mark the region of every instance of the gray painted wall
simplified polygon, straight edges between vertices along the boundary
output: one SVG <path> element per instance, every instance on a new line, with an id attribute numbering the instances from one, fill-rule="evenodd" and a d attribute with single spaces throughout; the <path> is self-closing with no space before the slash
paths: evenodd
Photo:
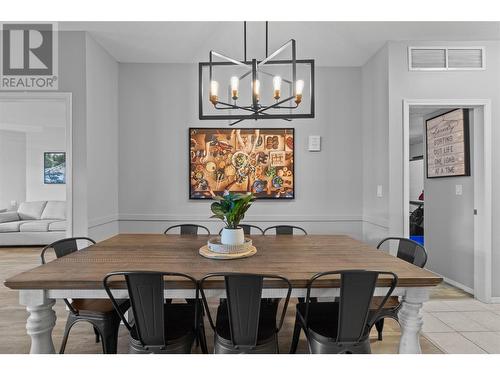
<path id="1" fill-rule="evenodd" d="M 193 126 L 212 127 L 227 126 L 227 122 L 199 121 L 197 103 L 197 66 L 178 64 L 120 64 L 119 93 L 119 183 L 120 231 L 159 231 L 167 226 L 167 221 L 193 221 L 207 223 L 215 231 L 222 226 L 218 221 L 207 221 L 210 215 L 209 202 L 188 201 L 188 127 Z M 296 199 L 292 201 L 257 201 L 247 214 L 247 221 L 266 226 L 279 222 L 293 222 L 304 227 L 312 233 L 348 233 L 360 239 L 362 228 L 362 144 L 361 121 L 361 70 L 357 68 L 318 68 L 316 72 L 317 88 L 316 119 L 294 120 L 291 124 L 280 121 L 262 121 L 243 125 L 262 127 L 294 127 L 296 132 L 295 166 L 297 179 Z M 322 151 L 317 153 L 307 151 L 307 135 L 322 135 Z"/>
<path id="2" fill-rule="evenodd" d="M 118 234 L 118 96 L 118 64 L 114 58 L 87 34 L 86 39 L 86 102 L 87 124 L 87 149 L 88 193 L 88 215 L 89 235 L 97 241 Z"/>
<path id="3" fill-rule="evenodd" d="M 392 234 L 402 233 L 403 222 L 401 219 L 403 210 L 402 201 L 403 166 L 401 162 L 403 150 L 402 145 L 402 102 L 404 98 L 412 99 L 425 98 L 436 99 L 491 99 L 492 105 L 492 119 L 493 127 L 492 131 L 493 145 L 497 144 L 500 140 L 500 128 L 494 125 L 500 123 L 500 85 L 493 83 L 500 82 L 500 42 L 488 41 L 468 42 L 389 42 L 389 136 L 390 200 L 389 204 L 390 226 Z M 464 46 L 486 46 L 486 69 L 482 71 L 412 72 L 408 70 L 407 59 L 407 49 L 409 45 L 445 45 Z M 492 236 L 492 296 L 500 297 L 500 196 L 494 193 L 500 191 L 500 149 L 493 147 L 492 182 L 493 199 Z"/>
<path id="4" fill-rule="evenodd" d="M 14 131 L 0 130 L 0 209 L 5 209 L 9 210 L 16 209 L 11 207 L 11 201 L 17 201 L 17 205 L 26 200 L 26 133 Z"/>
<path id="5" fill-rule="evenodd" d="M 473 291 L 474 285 L 474 218 L 473 214 L 474 204 L 474 175 L 473 164 L 474 130 L 473 113 L 470 112 L 470 148 L 471 176 L 464 177 L 424 178 L 425 199 L 424 218 L 425 248 L 428 252 L 429 258 L 426 268 L 460 284 Z M 423 118 L 422 127 L 426 120 L 439 115 L 450 110 L 449 109 L 438 111 Z M 462 195 L 455 195 L 455 185 L 462 185 Z"/>
<path id="6" fill-rule="evenodd" d="M 387 45 L 385 46 L 362 67 L 362 128 L 363 150 L 363 235 L 366 242 L 375 243 L 388 235 L 388 181 L 389 177 L 388 160 L 388 112 L 389 82 L 388 78 L 389 70 Z M 377 185 L 382 185 L 382 197 L 377 197 Z"/>

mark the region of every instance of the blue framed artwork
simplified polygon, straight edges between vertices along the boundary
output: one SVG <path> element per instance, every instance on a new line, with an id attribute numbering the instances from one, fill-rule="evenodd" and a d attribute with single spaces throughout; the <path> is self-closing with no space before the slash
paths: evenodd
<path id="1" fill-rule="evenodd" d="M 66 172 L 66 152 L 44 152 L 44 184 L 65 184 Z"/>

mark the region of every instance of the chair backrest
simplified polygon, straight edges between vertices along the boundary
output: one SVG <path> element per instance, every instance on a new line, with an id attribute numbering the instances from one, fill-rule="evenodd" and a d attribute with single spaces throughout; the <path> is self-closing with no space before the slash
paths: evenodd
<path id="1" fill-rule="evenodd" d="M 73 237 L 71 238 L 67 238 L 56 241 L 48 245 L 43 248 L 40 255 L 42 264 L 46 264 L 45 256 L 46 250 L 53 249 L 55 254 L 57 258 L 60 258 L 67 255 L 72 253 L 78 251 L 78 246 L 77 241 L 81 240 L 86 241 L 93 244 L 97 244 L 93 239 L 86 237 Z"/>
<path id="2" fill-rule="evenodd" d="M 426 251 L 424 247 L 417 242 L 406 238 L 398 237 L 388 237 L 379 242 L 376 249 L 380 249 L 384 243 L 390 243 L 390 241 L 397 241 L 398 245 L 397 257 L 405 261 L 415 265 L 421 268 L 423 268 L 427 262 L 428 256 Z"/>
<path id="3" fill-rule="evenodd" d="M 78 251 L 78 241 L 86 241 L 92 244 L 97 244 L 93 239 L 86 237 L 70 237 L 72 238 L 67 238 L 56 241 L 44 247 L 41 252 L 40 256 L 42 264 L 46 264 L 45 254 L 49 249 L 53 249 L 55 254 L 57 258 L 61 258 L 74 252 Z M 65 304 L 68 308 L 73 314 L 78 315 L 78 310 L 75 309 L 68 299 L 64 299 Z"/>
<path id="4" fill-rule="evenodd" d="M 287 286 L 288 290 L 284 303 L 279 323 L 277 324 L 276 333 L 280 330 L 283 324 L 292 289 L 291 283 L 286 278 L 276 275 L 253 274 L 237 273 L 212 273 L 202 278 L 199 283 L 202 299 L 205 306 L 210 324 L 215 332 L 216 327 L 211 316 L 207 300 L 205 295 L 203 286 L 207 279 L 218 278 L 223 277 L 226 289 L 227 303 L 230 331 L 232 345 L 239 348 L 252 348 L 256 346 L 258 337 L 261 301 L 262 297 L 262 292 L 265 280 L 277 280 Z"/>
<path id="5" fill-rule="evenodd" d="M 243 230 L 245 235 L 250 235 L 252 230 L 252 228 L 257 230 L 256 231 L 261 235 L 265 233 L 264 232 L 260 227 L 254 225 L 246 224 L 240 224 L 239 227 L 241 227 Z M 223 228 L 219 231 L 219 235 L 223 234 L 222 233 Z"/>
<path id="6" fill-rule="evenodd" d="M 275 226 L 269 227 L 264 230 L 264 234 L 266 234 L 271 231 L 274 230 L 276 235 L 293 235 L 295 230 L 301 231 L 304 235 L 307 235 L 307 231 L 302 228 L 297 226 L 283 225 L 277 225 L 279 226 Z"/>
<path id="7" fill-rule="evenodd" d="M 180 234 L 183 235 L 197 235 L 199 229 L 203 229 L 206 233 L 206 234 L 210 235 L 210 230 L 206 227 L 201 225 L 193 224 L 181 224 L 179 225 L 175 225 L 167 228 L 164 232 L 164 234 L 166 234 L 171 230 L 175 228 L 180 228 Z"/>
<path id="8" fill-rule="evenodd" d="M 389 272 L 385 272 L 361 270 L 344 270 L 319 273 L 312 277 L 309 281 L 307 287 L 307 292 L 305 318 L 306 328 L 308 323 L 309 308 L 311 301 L 310 293 L 314 283 L 321 278 L 334 275 L 340 275 L 340 294 L 338 315 L 338 328 L 336 341 L 350 343 L 359 342 L 365 335 L 368 329 L 375 321 L 385 303 L 392 293 L 397 284 L 398 279 L 396 274 Z M 390 287 L 378 309 L 368 321 L 370 310 L 370 306 L 376 286 L 379 275 L 387 275 L 391 276 Z M 339 281 L 332 278 L 332 282 Z"/>
<path id="9" fill-rule="evenodd" d="M 135 330 L 138 339 L 145 348 L 154 348 L 163 349 L 167 346 L 165 324 L 165 300 L 164 293 L 166 281 L 166 277 L 184 278 L 191 281 L 196 291 L 196 296 L 195 311 L 198 307 L 198 290 L 197 281 L 189 275 L 178 273 L 143 271 L 132 271 L 120 272 L 107 273 L 103 281 L 104 287 L 115 309 L 126 328 L 130 331 Z M 110 285 L 112 278 L 125 280 L 126 285 L 134 318 L 134 326 L 131 326 L 121 311 L 118 303 L 112 292 Z M 197 311 L 196 311 L 193 327 L 196 327 Z"/>

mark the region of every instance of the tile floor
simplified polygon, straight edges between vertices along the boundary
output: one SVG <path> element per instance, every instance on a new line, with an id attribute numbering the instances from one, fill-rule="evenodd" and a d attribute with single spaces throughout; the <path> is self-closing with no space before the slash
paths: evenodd
<path id="1" fill-rule="evenodd" d="M 425 337 L 445 353 L 457 354 L 490 353 L 500 354 L 500 304 L 485 304 L 470 297 L 456 299 L 433 299 L 424 304 L 424 320 L 423 333 Z"/>

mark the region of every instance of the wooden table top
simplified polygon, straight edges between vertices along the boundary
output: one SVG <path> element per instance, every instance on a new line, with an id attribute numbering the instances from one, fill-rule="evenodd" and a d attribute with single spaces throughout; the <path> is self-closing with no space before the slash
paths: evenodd
<path id="1" fill-rule="evenodd" d="M 279 274 L 289 279 L 295 288 L 305 287 L 308 279 L 318 272 L 348 269 L 364 269 L 395 272 L 399 278 L 398 286 L 405 287 L 435 286 L 441 282 L 442 278 L 428 271 L 421 269 L 362 242 L 343 235 L 271 236 L 250 236 L 259 252 L 249 258 L 233 260 L 213 260 L 204 258 L 198 254 L 198 249 L 205 244 L 209 235 L 190 236 L 151 234 L 121 234 L 90 247 L 12 277 L 5 281 L 5 285 L 12 289 L 102 289 L 102 280 L 107 273 L 115 271 L 138 270 L 176 272 L 186 273 L 198 279 L 211 272 L 238 272 L 272 274 Z M 193 286 L 180 281 L 175 287 L 180 288 Z M 381 277 L 378 286 L 387 286 L 387 280 Z M 332 282 L 315 284 L 316 287 L 332 286 Z"/>

